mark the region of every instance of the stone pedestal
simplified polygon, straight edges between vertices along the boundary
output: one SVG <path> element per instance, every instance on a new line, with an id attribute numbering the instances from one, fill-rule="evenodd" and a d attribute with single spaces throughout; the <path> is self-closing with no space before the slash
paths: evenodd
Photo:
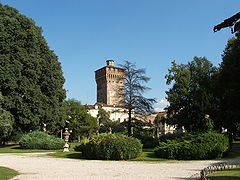
<path id="1" fill-rule="evenodd" d="M 69 146 L 68 142 L 70 133 L 68 132 L 68 128 L 65 128 L 65 132 L 63 133 L 65 144 L 63 147 L 63 149 L 64 147 L 63 152 L 69 152 Z"/>
<path id="2" fill-rule="evenodd" d="M 63 149 L 64 147 L 63 152 L 69 152 L 69 146 L 66 142 L 64 146 Z"/>

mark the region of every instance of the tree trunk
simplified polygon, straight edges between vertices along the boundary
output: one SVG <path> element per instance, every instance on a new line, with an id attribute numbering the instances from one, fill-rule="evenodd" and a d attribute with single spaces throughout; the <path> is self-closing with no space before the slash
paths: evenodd
<path id="1" fill-rule="evenodd" d="M 131 117 L 132 113 L 131 115 L 132 110 L 131 107 L 128 111 L 128 119 L 129 117 L 128 122 L 128 135 L 131 136 L 131 127 L 132 115 Z"/>

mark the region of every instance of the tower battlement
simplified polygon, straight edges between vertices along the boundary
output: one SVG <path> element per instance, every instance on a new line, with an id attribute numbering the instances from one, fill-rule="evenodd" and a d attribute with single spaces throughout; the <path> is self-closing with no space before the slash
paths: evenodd
<path id="1" fill-rule="evenodd" d="M 123 92 L 125 76 L 125 69 L 117 67 L 114 66 L 114 60 L 106 60 L 107 66 L 101 68 L 95 71 L 95 78 L 97 85 L 97 102 L 99 103 L 103 103 L 109 105 L 123 105 L 124 96 Z"/>

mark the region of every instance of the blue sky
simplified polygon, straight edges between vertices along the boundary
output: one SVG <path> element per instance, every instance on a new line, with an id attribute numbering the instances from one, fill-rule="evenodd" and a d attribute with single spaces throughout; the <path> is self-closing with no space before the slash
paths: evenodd
<path id="1" fill-rule="evenodd" d="M 16 8 L 23 14 L 35 20 L 36 24 L 42 27 L 44 36 L 50 47 L 56 54 L 59 57 L 66 81 L 64 86 L 68 90 L 67 97 L 79 100 L 84 104 L 94 104 L 96 101 L 96 84 L 94 78 L 94 71 L 104 66 L 107 59 L 114 59 L 118 65 L 127 60 L 136 63 L 137 67 L 146 69 L 147 75 L 152 79 L 147 85 L 152 89 L 145 94 L 148 97 L 153 97 L 157 99 L 158 103 L 156 107 L 161 108 L 166 105 L 165 96 L 165 92 L 168 88 L 164 77 L 167 73 L 173 59 L 178 63 L 186 63 L 192 60 L 194 56 L 206 57 L 216 66 L 221 63 L 221 55 L 225 47 L 227 40 L 232 36 L 229 29 L 225 29 L 217 33 L 213 33 L 212 27 L 221 22 L 239 11 L 240 4 L 239 0 L 172 0 L 71 0 L 67 1 L 55 0 L 23 0 L 19 1 L 13 0 L 1 0 L 0 2 Z"/>

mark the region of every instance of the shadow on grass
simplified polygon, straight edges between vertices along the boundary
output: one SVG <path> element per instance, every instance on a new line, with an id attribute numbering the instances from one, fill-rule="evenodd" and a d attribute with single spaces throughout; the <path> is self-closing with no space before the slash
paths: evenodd
<path id="1" fill-rule="evenodd" d="M 209 180 L 239 180 L 240 178 L 240 177 L 228 176 L 218 176 L 216 177 L 208 177 Z"/>
<path id="2" fill-rule="evenodd" d="M 10 149 L 23 149 L 21 150 L 25 149 L 19 146 L 17 147 L 13 147 Z"/>
<path id="3" fill-rule="evenodd" d="M 154 149 L 145 149 L 143 152 L 147 158 L 157 158 L 153 150 Z"/>
<path id="4" fill-rule="evenodd" d="M 17 145 L 15 144 L 8 144 L 4 145 L 0 145 L 0 148 L 13 147 Z"/>
<path id="5" fill-rule="evenodd" d="M 225 159 L 240 158 L 240 142 L 238 141 L 234 141 L 232 147 L 230 151 L 224 158 Z"/>
<path id="6" fill-rule="evenodd" d="M 67 154 L 66 157 L 66 158 L 75 159 L 85 159 L 82 157 L 82 153 L 69 153 L 71 154 Z"/>
<path id="7" fill-rule="evenodd" d="M 82 153 L 80 152 L 67 152 L 57 151 L 57 152 L 45 155 L 48 156 L 56 158 L 63 158 L 76 159 L 82 160 L 86 159 L 82 157 Z"/>

